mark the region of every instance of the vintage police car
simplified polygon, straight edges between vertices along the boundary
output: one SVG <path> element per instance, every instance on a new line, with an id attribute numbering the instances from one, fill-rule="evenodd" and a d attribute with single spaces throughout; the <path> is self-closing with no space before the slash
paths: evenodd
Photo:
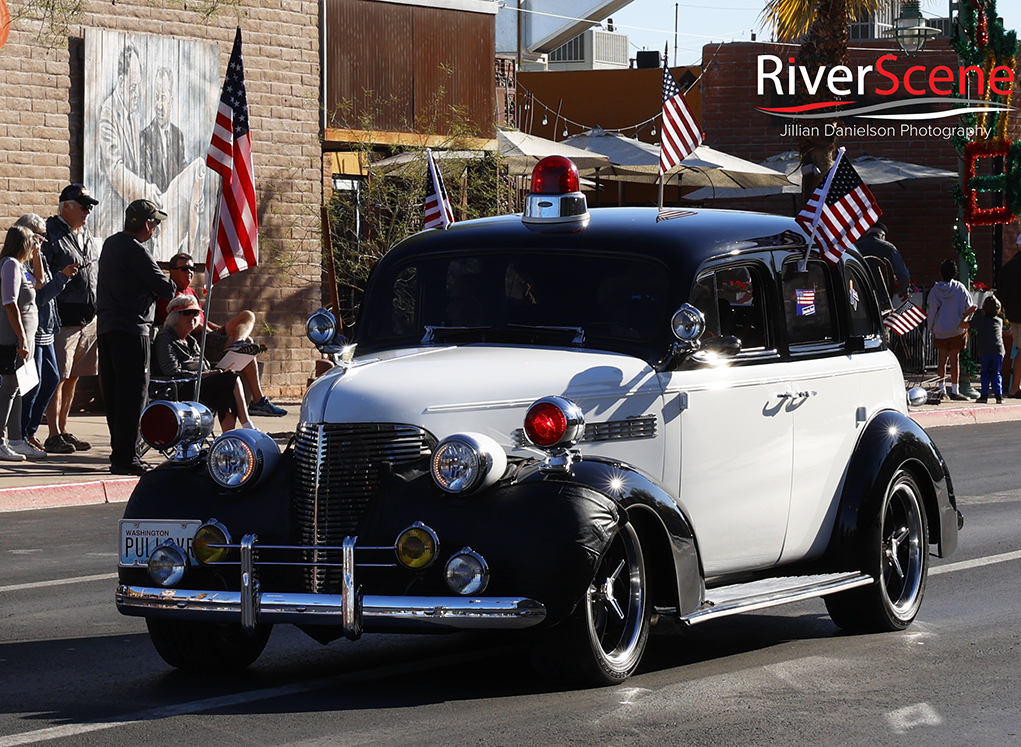
<path id="1" fill-rule="evenodd" d="M 472 221 L 417 234 L 395 247 L 374 269 L 351 344 L 338 337 L 333 316 L 323 309 L 309 320 L 309 335 L 338 365 L 308 388 L 294 440 L 282 453 L 266 434 L 235 429 L 206 444 L 212 420 L 207 409 L 191 403 L 154 402 L 143 416 L 143 434 L 170 459 L 141 478 L 120 523 L 121 555 L 116 602 L 122 614 L 144 616 L 157 651 L 173 667 L 246 667 L 259 656 L 275 623 L 291 623 L 322 643 L 370 631 L 522 630 L 538 669 L 552 677 L 581 685 L 620 682 L 636 671 L 652 624 L 666 617 L 686 625 L 820 596 L 836 625 L 851 631 L 895 631 L 910 625 L 921 607 L 930 553 L 942 557 L 954 551 L 961 522 L 946 464 L 925 432 L 908 417 L 902 373 L 881 335 L 881 309 L 870 271 L 854 251 L 834 266 L 805 253 L 806 238 L 792 219 L 751 213 L 617 208 L 587 211 L 572 164 L 556 157 L 538 165 L 525 214 Z"/>

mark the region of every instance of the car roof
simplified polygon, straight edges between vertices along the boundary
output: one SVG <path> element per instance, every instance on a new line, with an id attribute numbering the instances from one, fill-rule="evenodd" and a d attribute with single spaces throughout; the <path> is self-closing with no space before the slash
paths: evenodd
<path id="1" fill-rule="evenodd" d="M 550 249 L 613 253 L 632 252 L 654 257 L 675 268 L 680 264 L 692 272 L 705 261 L 716 256 L 760 248 L 780 246 L 803 247 L 807 239 L 793 218 L 759 213 L 715 209 L 673 208 L 662 214 L 655 208 L 614 208 L 591 208 L 589 220 L 583 224 L 530 225 L 522 222 L 520 214 L 473 220 L 453 224 L 446 230 L 433 229 L 421 232 L 399 243 L 381 262 L 390 265 L 421 254 L 504 249 Z"/>

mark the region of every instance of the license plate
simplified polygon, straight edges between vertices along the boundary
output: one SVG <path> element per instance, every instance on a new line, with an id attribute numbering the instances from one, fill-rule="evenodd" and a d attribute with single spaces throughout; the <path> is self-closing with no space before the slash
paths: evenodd
<path id="1" fill-rule="evenodd" d="M 150 556 L 155 549 L 169 540 L 186 550 L 193 565 L 197 563 L 192 552 L 192 541 L 195 533 L 202 523 L 198 520 L 129 520 L 121 519 L 119 523 L 119 567 L 145 566 Z"/>

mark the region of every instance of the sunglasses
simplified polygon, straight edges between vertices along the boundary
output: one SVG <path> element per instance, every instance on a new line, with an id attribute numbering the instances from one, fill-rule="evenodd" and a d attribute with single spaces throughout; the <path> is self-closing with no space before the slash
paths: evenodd
<path id="1" fill-rule="evenodd" d="M 195 267 L 190 265 L 186 266 L 178 266 L 172 269 L 177 270 L 182 270 L 193 273 L 195 272 Z"/>
<path id="2" fill-rule="evenodd" d="M 78 203 L 82 210 L 87 213 L 92 211 L 94 205 L 90 204 L 86 205 L 81 203 Z"/>
<path id="3" fill-rule="evenodd" d="M 190 317 L 197 317 L 201 313 L 199 309 L 188 309 L 180 312 L 183 316 Z"/>

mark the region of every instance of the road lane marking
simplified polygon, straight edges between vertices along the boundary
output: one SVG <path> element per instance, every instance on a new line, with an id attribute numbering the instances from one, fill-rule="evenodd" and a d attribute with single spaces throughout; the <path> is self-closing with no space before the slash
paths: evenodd
<path id="1" fill-rule="evenodd" d="M 959 571 L 1021 559 L 1021 550 L 1007 553 L 948 564 L 930 568 L 929 575 L 940 575 L 944 573 Z"/>
<path id="2" fill-rule="evenodd" d="M 27 583 L 4 586 L 0 586 L 0 593 L 13 591 L 33 589 L 50 587 L 70 584 L 81 583 L 103 580 L 114 580 L 118 578 L 117 573 L 109 573 L 86 576 Z"/>
<path id="3" fill-rule="evenodd" d="M 892 729 L 897 734 L 903 734 L 910 729 L 920 726 L 939 726 L 944 722 L 936 710 L 929 703 L 919 703 L 887 713 L 886 718 Z"/>
<path id="4" fill-rule="evenodd" d="M 302 694 L 313 691 L 419 672 L 433 668 L 472 662 L 520 651 L 520 646 L 502 646 L 476 651 L 435 657 L 418 662 L 384 666 L 371 670 L 343 674 L 294 684 L 176 704 L 125 715 L 111 720 L 62 725 L 0 737 L 0 747 L 15 747 L 85 734 L 98 731 L 257 702 L 275 698 Z"/>

